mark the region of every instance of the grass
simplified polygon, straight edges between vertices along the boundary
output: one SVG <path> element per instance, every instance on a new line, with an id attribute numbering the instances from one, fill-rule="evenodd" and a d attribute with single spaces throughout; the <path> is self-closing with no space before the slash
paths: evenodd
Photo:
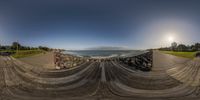
<path id="1" fill-rule="evenodd" d="M 2 50 L 4 51 L 0 51 L 1 52 L 9 52 L 13 53 L 12 56 L 12 57 L 16 58 L 20 58 L 32 56 L 37 54 L 44 53 L 46 52 L 42 50 L 19 50 L 17 53 L 16 50 Z"/>
<path id="2" fill-rule="evenodd" d="M 8 52 L 15 53 L 17 51 L 13 50 L 0 50 L 0 52 Z"/>
<path id="3" fill-rule="evenodd" d="M 196 53 L 197 52 L 182 52 L 168 51 L 160 51 L 164 53 L 173 55 L 181 57 L 190 58 L 194 58 Z"/>
<path id="4" fill-rule="evenodd" d="M 15 57 L 13 58 L 20 58 L 32 56 L 37 55 L 35 54 L 45 53 L 45 51 L 41 50 L 21 50 L 11 56 Z"/>

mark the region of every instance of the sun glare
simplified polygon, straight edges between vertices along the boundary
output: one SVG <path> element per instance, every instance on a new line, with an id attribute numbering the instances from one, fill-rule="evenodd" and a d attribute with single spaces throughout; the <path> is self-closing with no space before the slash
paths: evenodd
<path id="1" fill-rule="evenodd" d="M 167 42 L 170 43 L 174 42 L 175 40 L 175 34 L 171 32 L 165 35 L 165 37 Z"/>
<path id="2" fill-rule="evenodd" d="M 174 41 L 174 37 L 173 36 L 169 36 L 168 39 L 169 42 L 173 42 Z"/>

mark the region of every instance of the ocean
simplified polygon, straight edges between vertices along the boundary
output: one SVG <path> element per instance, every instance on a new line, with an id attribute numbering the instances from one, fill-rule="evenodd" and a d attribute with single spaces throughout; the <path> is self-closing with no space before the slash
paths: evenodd
<path id="1" fill-rule="evenodd" d="M 82 57 L 123 57 L 136 56 L 144 53 L 148 51 L 136 50 L 69 50 L 62 52 L 65 54 L 69 54 Z"/>

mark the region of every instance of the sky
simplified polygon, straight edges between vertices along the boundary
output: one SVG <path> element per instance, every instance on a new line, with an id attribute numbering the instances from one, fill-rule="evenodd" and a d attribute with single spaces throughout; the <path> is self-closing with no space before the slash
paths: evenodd
<path id="1" fill-rule="evenodd" d="M 48 46 L 53 48 L 74 49 L 81 49 L 104 46 L 121 47 L 132 49 L 145 49 L 169 46 L 172 41 L 174 41 L 188 45 L 192 44 L 196 42 L 200 42 L 200 1 L 198 0 L 14 0 L 0 0 L 0 44 L 7 45 L 11 44 L 14 41 L 18 41 L 20 44 L 28 46 L 41 46 L 39 45 Z"/>

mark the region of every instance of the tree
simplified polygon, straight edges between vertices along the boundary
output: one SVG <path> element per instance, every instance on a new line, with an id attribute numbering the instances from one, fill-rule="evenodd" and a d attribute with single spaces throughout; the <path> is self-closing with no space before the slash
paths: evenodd
<path id="1" fill-rule="evenodd" d="M 51 50 L 47 47 L 39 46 L 40 51 L 41 50 L 48 51 Z"/>
<path id="2" fill-rule="evenodd" d="M 1 46 L 0 50 L 1 49 L 2 50 L 6 50 L 6 47 L 5 46 Z"/>
<path id="3" fill-rule="evenodd" d="M 183 44 L 179 44 L 177 47 L 177 50 L 180 51 L 187 51 L 187 46 Z"/>
<path id="4" fill-rule="evenodd" d="M 175 42 L 174 41 L 171 45 L 171 49 L 174 51 L 175 51 L 177 47 L 177 43 Z"/>
<path id="5" fill-rule="evenodd" d="M 11 48 L 11 49 L 15 50 L 20 49 L 21 45 L 17 42 L 13 42 Z"/>
<path id="6" fill-rule="evenodd" d="M 192 51 L 196 51 L 195 46 L 196 45 L 191 45 L 191 47 Z"/>
<path id="7" fill-rule="evenodd" d="M 194 47 L 196 51 L 200 50 L 200 43 L 195 43 Z"/>
<path id="8" fill-rule="evenodd" d="M 187 51 L 193 51 L 192 46 L 193 45 L 187 45 L 186 48 L 187 46 Z"/>

